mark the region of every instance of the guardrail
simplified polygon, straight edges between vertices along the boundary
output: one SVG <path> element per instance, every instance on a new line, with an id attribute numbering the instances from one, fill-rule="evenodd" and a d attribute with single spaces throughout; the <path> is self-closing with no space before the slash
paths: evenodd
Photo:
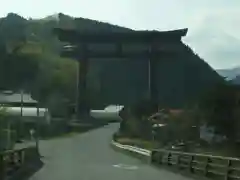
<path id="1" fill-rule="evenodd" d="M 119 148 L 133 152 L 146 156 L 150 156 L 149 157 L 151 156 L 151 151 L 149 150 L 144 149 L 128 145 L 123 145 L 112 140 L 112 145 L 113 145 Z"/>
<path id="2" fill-rule="evenodd" d="M 227 157 L 215 156 L 199 154 L 189 153 L 171 151 L 163 150 L 153 150 L 151 154 L 151 162 L 156 165 L 165 165 L 175 167 L 179 169 L 187 169 L 189 172 L 205 176 L 211 178 L 215 179 L 234 180 L 240 179 L 240 159 Z"/>
<path id="3" fill-rule="evenodd" d="M 29 162 L 34 160 L 37 156 L 37 152 L 35 147 L 28 147 L 30 148 L 25 148 L 17 150 L 13 150 L 7 151 L 0 153 L 0 178 L 1 180 L 8 179 L 13 176 L 22 168 Z"/>
<path id="4" fill-rule="evenodd" d="M 157 149 L 151 150 L 144 149 L 133 146 L 128 145 L 124 145 L 116 142 L 117 138 L 115 133 L 113 136 L 112 145 L 121 149 L 136 153 L 142 156 L 149 157 L 151 163 L 155 165 L 165 165 L 176 169 L 183 170 L 187 170 L 188 172 L 207 177 L 213 179 L 236 180 L 240 179 L 240 159 L 238 158 L 227 157 L 207 155 L 203 154 L 190 153 L 174 151 L 162 150 Z"/>

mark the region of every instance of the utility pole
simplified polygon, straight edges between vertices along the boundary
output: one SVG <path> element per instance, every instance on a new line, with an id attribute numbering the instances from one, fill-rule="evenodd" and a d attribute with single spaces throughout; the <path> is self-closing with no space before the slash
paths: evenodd
<path id="1" fill-rule="evenodd" d="M 75 114 L 76 118 L 75 116 L 76 120 L 79 116 L 79 74 L 80 68 L 80 64 L 78 61 L 76 68 L 76 100 L 75 104 L 76 102 L 75 107 Z"/>
<path id="2" fill-rule="evenodd" d="M 148 98 L 151 99 L 152 93 L 151 95 L 152 90 L 151 85 L 152 87 L 152 83 L 151 68 L 151 59 L 148 59 Z"/>
<path id="3" fill-rule="evenodd" d="M 39 152 L 39 103 L 37 103 L 37 119 L 36 126 L 37 124 L 35 137 L 36 143 L 36 147 L 37 155 L 41 154 Z"/>
<path id="4" fill-rule="evenodd" d="M 11 123 L 9 118 L 8 117 L 7 126 L 7 149 L 10 149 L 11 147 Z"/>
<path id="5" fill-rule="evenodd" d="M 21 90 L 21 96 L 20 94 L 21 98 L 21 119 L 23 115 L 23 90 Z"/>

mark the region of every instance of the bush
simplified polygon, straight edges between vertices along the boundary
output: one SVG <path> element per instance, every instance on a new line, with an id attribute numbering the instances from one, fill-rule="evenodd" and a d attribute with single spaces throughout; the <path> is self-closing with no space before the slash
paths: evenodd
<path id="1" fill-rule="evenodd" d="M 134 116 L 138 118 L 142 118 L 142 117 L 146 116 L 148 117 L 154 113 L 158 110 L 158 106 L 157 103 L 154 102 L 150 100 L 146 99 L 142 100 L 138 102 L 131 107 L 131 111 Z"/>
<path id="2" fill-rule="evenodd" d="M 151 121 L 148 121 L 148 117 L 157 111 L 157 105 L 148 100 L 142 100 L 137 103 L 129 107 L 125 107 L 120 111 L 119 115 L 121 116 L 122 120 L 121 124 L 120 125 L 120 132 L 130 137 L 147 139 L 151 139 L 152 133 Z"/>
<path id="3" fill-rule="evenodd" d="M 240 87 L 236 85 L 232 85 L 225 83 L 219 85 L 210 92 L 200 101 L 199 105 L 199 109 L 206 124 L 215 127 L 218 132 L 223 135 L 226 135 L 227 138 L 232 141 L 237 140 L 238 136 L 238 133 L 240 125 L 239 121 L 240 115 Z"/>

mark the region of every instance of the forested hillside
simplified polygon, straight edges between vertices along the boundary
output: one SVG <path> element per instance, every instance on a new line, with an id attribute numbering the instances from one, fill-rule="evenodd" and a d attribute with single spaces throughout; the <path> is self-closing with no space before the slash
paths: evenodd
<path id="1" fill-rule="evenodd" d="M 82 18 L 75 18 L 61 14 L 53 16 L 49 16 L 43 19 L 25 19 L 15 14 L 8 14 L 7 17 L 0 19 L 0 88 L 17 90 L 22 89 L 29 92 L 38 100 L 43 104 L 54 107 L 60 104 L 74 103 L 76 91 L 76 76 L 77 62 L 71 59 L 59 57 L 61 44 L 52 32 L 53 28 L 58 27 L 74 29 L 81 31 L 131 31 L 129 29 L 109 24 Z M 111 103 L 126 104 L 135 102 L 146 95 L 147 82 L 145 68 L 145 60 L 128 61 L 127 59 L 114 61 L 110 59 L 108 60 L 91 60 L 91 67 L 88 76 L 88 89 L 91 106 L 98 106 Z M 176 58 L 159 61 L 158 70 L 159 100 L 163 106 L 178 107 L 183 106 L 186 102 L 191 101 L 213 84 L 222 80 L 216 72 L 201 59 L 187 46 L 183 44 L 182 49 L 183 53 Z"/>
<path id="2" fill-rule="evenodd" d="M 237 76 L 233 79 L 230 81 L 234 84 L 240 85 L 240 75 Z"/>

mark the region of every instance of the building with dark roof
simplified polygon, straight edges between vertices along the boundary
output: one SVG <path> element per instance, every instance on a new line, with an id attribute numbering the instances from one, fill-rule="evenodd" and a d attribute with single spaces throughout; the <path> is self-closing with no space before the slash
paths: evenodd
<path id="1" fill-rule="evenodd" d="M 18 92 L 17 93 L 10 91 L 1 91 L 0 94 L 0 104 L 3 104 L 9 106 L 7 105 L 11 106 L 15 106 L 17 107 L 21 106 L 22 103 L 23 105 L 24 106 L 34 106 L 36 107 L 38 103 L 36 100 L 32 99 L 31 95 L 26 93 L 22 93 L 22 94 Z"/>

